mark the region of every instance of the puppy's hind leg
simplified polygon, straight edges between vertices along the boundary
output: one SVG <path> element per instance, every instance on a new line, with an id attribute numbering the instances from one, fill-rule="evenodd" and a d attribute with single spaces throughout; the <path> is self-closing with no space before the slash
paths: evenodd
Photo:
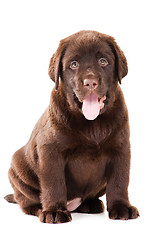
<path id="1" fill-rule="evenodd" d="M 14 198 L 14 194 L 9 194 L 5 196 L 4 199 L 10 203 L 12 203 L 17 204 L 16 200 Z"/>
<path id="2" fill-rule="evenodd" d="M 42 212 L 42 207 L 40 203 L 41 202 L 30 200 L 32 199 L 29 199 L 20 192 L 18 190 L 14 189 L 15 190 L 15 194 L 17 201 L 19 204 L 22 210 L 25 214 L 32 215 L 39 217 L 41 220 Z"/>
<path id="3" fill-rule="evenodd" d="M 41 215 L 42 217 L 42 209 L 41 204 L 35 204 L 37 205 L 32 205 L 25 208 L 22 208 L 22 211 L 27 214 L 29 215 L 33 215 L 39 217 L 42 222 L 41 217 L 42 219 Z"/>
<path id="4" fill-rule="evenodd" d="M 104 212 L 104 205 L 102 201 L 100 199 L 96 198 L 94 199 L 89 199 L 84 201 L 74 212 L 83 213 L 93 214 L 100 213 Z"/>

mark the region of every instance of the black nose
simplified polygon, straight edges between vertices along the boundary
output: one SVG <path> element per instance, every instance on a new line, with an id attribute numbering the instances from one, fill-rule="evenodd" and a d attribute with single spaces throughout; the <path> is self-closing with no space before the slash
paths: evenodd
<path id="1" fill-rule="evenodd" d="M 84 79 L 83 84 L 84 82 L 84 86 L 90 90 L 93 90 L 97 88 L 98 87 L 98 83 L 96 79 Z"/>

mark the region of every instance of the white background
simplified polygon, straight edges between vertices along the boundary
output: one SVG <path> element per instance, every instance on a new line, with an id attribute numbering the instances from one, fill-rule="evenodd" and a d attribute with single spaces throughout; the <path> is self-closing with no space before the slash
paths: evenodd
<path id="1" fill-rule="evenodd" d="M 31 0 L 0 0 L 0 7 L 0 124 L 0 238 L 5 239 L 53 239 L 57 238 L 73 239 L 77 238 L 108 239 L 140 239 L 146 237 L 159 240 L 160 236 L 158 225 L 160 212 L 160 186 L 159 148 L 160 120 L 159 108 L 160 102 L 160 63 L 159 59 L 160 51 L 160 36 L 159 32 L 160 24 L 159 1 L 137 0 L 132 1 L 126 0 L 110 1 L 112 0 L 96 1 L 92 0 L 78 1 L 69 0 L 65 1 Z M 50 58 L 58 46 L 59 40 L 79 30 L 96 30 L 114 36 L 127 58 L 129 67 L 129 73 L 122 81 L 122 87 L 129 110 L 131 134 L 132 158 L 129 192 L 131 203 L 138 208 L 141 216 L 138 220 L 120 221 L 109 220 L 107 212 L 96 215 L 72 214 L 73 219 L 71 223 L 55 225 L 43 224 L 36 217 L 24 215 L 17 205 L 9 204 L 2 198 L 7 194 L 12 192 L 7 176 L 12 154 L 19 148 L 26 143 L 36 122 L 48 105 L 53 84 L 48 75 L 48 66 Z"/>

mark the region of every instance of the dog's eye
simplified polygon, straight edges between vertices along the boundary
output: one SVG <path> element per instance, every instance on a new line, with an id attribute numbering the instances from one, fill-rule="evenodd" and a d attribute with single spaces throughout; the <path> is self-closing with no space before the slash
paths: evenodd
<path id="1" fill-rule="evenodd" d="M 104 67 L 108 65 L 108 62 L 106 58 L 100 58 L 98 61 L 100 65 L 100 66 Z"/>
<path id="2" fill-rule="evenodd" d="M 73 70 L 77 68 L 78 68 L 79 64 L 77 61 L 72 61 L 70 65 L 70 68 Z"/>

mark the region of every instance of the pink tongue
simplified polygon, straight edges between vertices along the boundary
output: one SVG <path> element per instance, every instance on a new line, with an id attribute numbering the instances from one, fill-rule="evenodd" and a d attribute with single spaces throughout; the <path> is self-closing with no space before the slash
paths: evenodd
<path id="1" fill-rule="evenodd" d="M 99 114 L 100 110 L 100 105 L 98 101 L 98 97 L 96 95 L 92 94 L 91 94 L 83 101 L 82 110 L 82 111 L 84 115 L 87 120 L 92 120 L 96 119 Z"/>

